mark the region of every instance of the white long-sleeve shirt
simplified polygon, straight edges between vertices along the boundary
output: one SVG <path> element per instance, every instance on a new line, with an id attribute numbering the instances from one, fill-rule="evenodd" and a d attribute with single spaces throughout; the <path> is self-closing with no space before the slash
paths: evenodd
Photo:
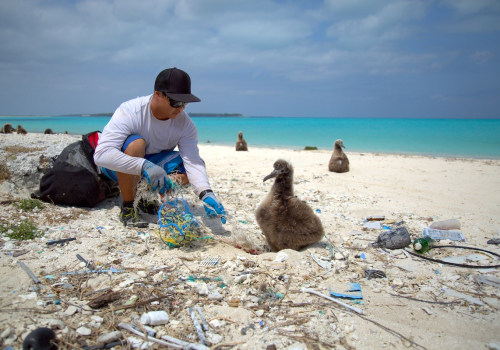
<path id="1" fill-rule="evenodd" d="M 175 119 L 159 120 L 153 116 L 150 106 L 152 95 L 132 99 L 121 104 L 115 112 L 109 122 L 104 128 L 94 154 L 94 160 L 96 165 L 127 174 L 141 175 L 144 158 L 133 157 L 123 153 L 121 149 L 127 137 L 133 134 L 139 134 L 146 142 L 146 154 L 152 154 L 168 150 L 172 150 L 177 146 L 184 164 L 188 178 L 196 194 L 211 188 L 208 179 L 204 162 L 199 155 L 198 142 L 198 133 L 195 125 L 188 115 L 183 111 Z"/>

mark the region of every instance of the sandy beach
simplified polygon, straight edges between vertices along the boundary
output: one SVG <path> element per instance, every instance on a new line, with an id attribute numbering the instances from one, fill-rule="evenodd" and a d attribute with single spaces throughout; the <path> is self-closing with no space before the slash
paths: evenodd
<path id="1" fill-rule="evenodd" d="M 118 326 L 122 323 L 135 324 L 145 311 L 166 310 L 170 318 L 165 324 L 153 326 L 158 339 L 166 335 L 194 343 L 201 343 L 188 309 L 200 307 L 209 327 L 204 331 L 208 347 L 215 349 L 283 349 L 500 349 L 500 269 L 459 267 L 424 260 L 401 249 L 391 250 L 372 247 L 378 236 L 398 223 L 407 229 L 412 239 L 420 237 L 422 230 L 438 220 L 457 219 L 466 242 L 443 240 L 440 245 L 474 247 L 500 254 L 499 246 L 487 241 L 500 236 L 500 160 L 448 158 L 346 152 L 352 166 L 348 173 L 338 174 L 327 171 L 331 152 L 249 147 L 249 152 L 236 152 L 234 147 L 200 144 L 200 152 L 206 163 L 212 188 L 227 210 L 227 224 L 205 217 L 202 205 L 189 188 L 179 190 L 202 229 L 211 239 L 198 240 L 176 248 L 170 248 L 158 238 L 157 216 L 147 216 L 150 226 L 144 229 L 124 228 L 118 219 L 120 197 L 106 199 L 94 208 L 74 208 L 43 203 L 43 209 L 21 210 L 15 204 L 37 189 L 42 169 L 40 156 L 53 157 L 69 144 L 81 138 L 74 135 L 0 134 L 0 163 L 6 178 L 0 179 L 0 223 L 4 226 L 30 220 L 44 233 L 43 237 L 22 241 L 1 237 L 0 332 L 3 347 L 22 348 L 22 341 L 30 331 L 38 327 L 49 327 L 54 330 L 62 348 L 81 348 L 100 344 L 101 336 L 118 330 L 129 345 L 115 348 L 141 347 L 140 337 Z M 321 219 L 325 232 L 323 241 L 301 251 L 285 250 L 278 253 L 268 252 L 262 233 L 255 219 L 255 210 L 268 193 L 274 181 L 262 181 L 273 169 L 273 163 L 281 157 L 294 166 L 294 190 L 297 197 L 307 202 Z M 469 249 L 432 249 L 426 256 L 477 266 L 499 265 L 500 260 L 494 255 Z M 347 294 L 351 283 L 360 283 L 362 300 L 340 299 L 344 304 L 363 310 L 361 314 L 306 290 L 313 290 L 325 295 L 334 292 Z M 366 219 L 375 216 L 384 217 L 379 228 L 367 228 Z M 107 272 L 92 274 L 76 254 Z M 365 270 L 383 270 L 385 278 L 367 278 Z M 114 297 L 99 308 L 88 304 L 103 296 Z M 41 282 L 36 285 L 18 262 L 24 263 Z M 49 240 L 77 238 L 64 245 L 46 245 Z M 151 343 L 144 348 L 162 348 L 161 344 Z"/>

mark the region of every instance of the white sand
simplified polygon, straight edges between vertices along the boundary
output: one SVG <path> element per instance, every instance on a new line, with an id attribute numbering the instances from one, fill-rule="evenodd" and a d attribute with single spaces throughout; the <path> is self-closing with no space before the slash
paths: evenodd
<path id="1" fill-rule="evenodd" d="M 261 349 L 273 343 L 280 349 L 301 348 L 397 349 L 411 347 L 433 349 L 482 349 L 500 347 L 499 296 L 499 269 L 473 269 L 428 262 L 400 251 L 384 251 L 370 246 L 383 230 L 363 230 L 363 221 L 367 216 L 384 215 L 387 223 L 403 221 L 413 240 L 433 221 L 457 218 L 467 242 L 451 244 L 481 248 L 500 254 L 499 247 L 485 242 L 500 235 L 500 161 L 375 154 L 348 153 L 352 170 L 344 174 L 329 173 L 327 167 L 331 152 L 259 148 L 249 146 L 249 152 L 237 152 L 231 147 L 202 144 L 199 149 L 206 163 L 213 189 L 228 211 L 228 223 L 223 225 L 216 219 L 207 219 L 199 200 L 188 191 L 185 196 L 202 227 L 216 239 L 212 242 L 202 242 L 170 250 L 154 235 L 154 225 L 142 230 L 122 228 L 118 220 L 118 198 L 107 200 L 92 209 L 46 205 L 41 211 L 21 212 L 7 200 L 29 197 L 39 177 L 35 167 L 41 153 L 52 157 L 78 136 L 29 134 L 22 135 L 0 135 L 1 163 L 9 167 L 12 176 L 0 184 L 2 223 L 16 223 L 27 217 L 46 233 L 44 237 L 29 241 L 4 240 L 0 268 L 3 278 L 0 288 L 0 328 L 6 343 L 18 348 L 27 332 L 54 319 L 64 322 L 56 331 L 59 338 L 71 344 L 95 344 L 99 335 L 114 330 L 118 322 L 130 322 L 147 309 L 139 306 L 114 315 L 107 306 L 95 312 L 78 312 L 70 316 L 69 305 L 86 305 L 91 297 L 82 296 L 94 290 L 111 287 L 123 294 L 114 307 L 122 305 L 135 293 L 143 301 L 148 296 L 168 295 L 169 305 L 150 306 L 147 310 L 168 309 L 170 316 L 169 324 L 155 327 L 160 333 L 198 342 L 188 311 L 189 306 L 199 305 L 211 323 L 212 342 L 235 345 L 239 349 Z M 326 233 L 325 239 L 336 252 L 331 271 L 320 267 L 310 255 L 327 258 L 330 254 L 323 246 L 313 246 L 301 252 L 289 251 L 252 255 L 230 245 L 235 241 L 265 250 L 265 244 L 254 216 L 255 209 L 269 191 L 273 181 L 261 182 L 279 157 L 291 161 L 295 170 L 295 194 L 318 210 Z M 33 282 L 15 261 L 23 261 L 42 281 L 47 273 L 56 277 L 47 284 L 62 282 L 60 273 L 86 269 L 76 253 L 93 262 L 128 270 L 120 274 L 92 275 L 79 291 L 61 291 L 62 306 L 36 304 L 50 299 L 51 290 L 44 285 L 32 300 L 22 301 L 19 295 L 28 296 Z M 344 293 L 351 282 L 360 282 L 364 304 L 345 303 L 361 308 L 365 319 L 317 296 L 300 291 L 305 286 L 327 295 L 330 290 Z M 485 257 L 479 264 L 498 264 L 499 260 L 475 251 L 456 249 L 435 249 L 426 255 L 438 258 L 473 255 Z M 47 239 L 78 238 L 64 247 L 47 248 Z M 366 280 L 364 269 L 378 269 L 386 272 L 387 278 Z M 215 280 L 178 281 L 189 276 L 222 278 L 225 287 Z M 21 144 L 30 149 L 13 156 L 5 147 Z M 205 258 L 220 256 L 219 264 L 214 267 L 200 264 Z M 89 328 L 92 335 L 85 336 L 74 333 L 81 325 Z M 9 255 L 16 250 L 30 250 L 17 258 Z M 97 327 L 92 315 L 104 318 Z M 459 302 L 454 305 L 429 302 Z M 283 293 L 282 301 L 272 293 Z M 411 300 L 396 295 L 424 300 Z M 165 270 L 150 270 L 167 266 Z M 358 258 L 363 252 L 367 259 Z"/>

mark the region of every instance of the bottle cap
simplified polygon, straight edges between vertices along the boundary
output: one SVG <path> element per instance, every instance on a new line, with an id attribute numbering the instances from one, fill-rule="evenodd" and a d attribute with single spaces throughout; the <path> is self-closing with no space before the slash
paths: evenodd
<path id="1" fill-rule="evenodd" d="M 421 250 L 422 248 L 422 246 L 420 242 L 418 242 L 414 244 L 415 251 L 416 250 Z"/>

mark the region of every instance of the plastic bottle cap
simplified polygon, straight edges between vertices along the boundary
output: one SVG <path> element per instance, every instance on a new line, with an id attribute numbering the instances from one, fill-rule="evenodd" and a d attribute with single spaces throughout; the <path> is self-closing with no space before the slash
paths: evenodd
<path id="1" fill-rule="evenodd" d="M 414 248 L 417 250 L 421 250 L 422 248 L 422 247 L 421 243 L 418 242 L 414 244 Z"/>

